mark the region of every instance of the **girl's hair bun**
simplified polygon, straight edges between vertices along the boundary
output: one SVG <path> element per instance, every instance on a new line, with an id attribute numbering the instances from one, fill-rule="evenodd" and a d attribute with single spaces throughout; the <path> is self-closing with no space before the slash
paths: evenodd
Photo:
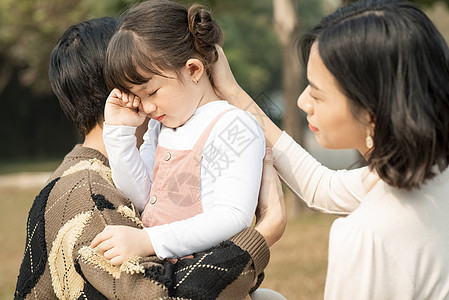
<path id="1" fill-rule="evenodd" d="M 218 54 L 215 47 L 216 44 L 222 45 L 223 39 L 223 35 L 222 31 L 216 22 L 212 18 L 210 12 L 199 4 L 193 4 L 188 11 L 188 24 L 189 30 L 194 39 L 194 45 L 196 49 L 206 60 L 210 64 L 214 63 L 218 58 Z"/>

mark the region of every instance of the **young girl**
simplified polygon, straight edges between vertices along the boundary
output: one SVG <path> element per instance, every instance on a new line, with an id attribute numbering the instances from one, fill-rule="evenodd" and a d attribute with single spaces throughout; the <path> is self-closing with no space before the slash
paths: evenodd
<path id="1" fill-rule="evenodd" d="M 302 39 L 302 48 L 307 68 L 308 85 L 298 100 L 298 106 L 306 112 L 310 128 L 320 145 L 332 149 L 355 148 L 367 159 L 367 167 L 349 171 L 333 171 L 322 166 L 299 145 L 272 123 L 266 122 L 263 129 L 268 143 L 273 145 L 274 165 L 283 179 L 309 206 L 327 213 L 350 214 L 344 218 L 338 218 L 332 226 L 329 244 L 329 260 L 324 299 L 449 299 L 449 67 L 449 49 L 444 39 L 426 15 L 407 1 L 383 0 L 366 0 L 353 3 L 324 18 L 313 30 Z M 237 106 L 250 108 L 255 115 L 263 114 L 236 83 L 223 56 L 214 70 L 214 81 L 218 90 Z"/>
<path id="2" fill-rule="evenodd" d="M 115 184 L 127 196 L 131 199 L 139 211 L 143 211 L 142 218 L 146 236 L 134 235 L 135 230 L 124 227 L 110 227 L 96 238 L 92 245 L 100 244 L 105 256 L 115 265 L 135 255 L 142 256 L 156 254 L 160 259 L 181 257 L 211 248 L 251 225 L 257 203 L 265 148 L 263 134 L 256 120 L 248 113 L 234 107 L 222 100 L 215 94 L 208 67 L 217 59 L 216 44 L 221 42 L 222 32 L 207 11 L 197 6 L 192 6 L 189 10 L 178 4 L 168 1 L 147 1 L 131 9 L 124 15 L 120 28 L 111 41 L 108 48 L 105 73 L 108 85 L 115 88 L 108 98 L 105 110 L 104 138 Z M 135 128 L 143 123 L 146 116 L 151 117 L 140 153 L 136 149 Z"/>

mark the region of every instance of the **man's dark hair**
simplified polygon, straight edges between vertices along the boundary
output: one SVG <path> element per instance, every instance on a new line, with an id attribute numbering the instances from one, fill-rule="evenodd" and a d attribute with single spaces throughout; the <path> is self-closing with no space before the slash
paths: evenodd
<path id="1" fill-rule="evenodd" d="M 110 16 L 87 21 L 74 25 L 65 31 L 54 48 L 51 54 L 49 70 L 49 77 L 52 88 L 58 99 L 62 109 L 71 122 L 75 125 L 82 134 L 86 135 L 98 124 L 102 124 L 104 117 L 104 110 L 105 102 L 110 92 L 104 81 L 103 72 L 106 51 L 109 41 L 117 29 L 118 21 Z"/>

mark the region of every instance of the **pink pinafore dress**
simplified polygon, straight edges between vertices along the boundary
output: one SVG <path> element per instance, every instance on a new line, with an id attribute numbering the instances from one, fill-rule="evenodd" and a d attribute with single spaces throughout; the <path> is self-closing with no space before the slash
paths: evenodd
<path id="1" fill-rule="evenodd" d="M 149 227 L 166 224 L 190 218 L 202 212 L 201 195 L 201 166 L 203 149 L 213 128 L 220 118 L 228 111 L 234 109 L 232 108 L 221 113 L 216 117 L 211 122 L 201 135 L 191 150 L 174 150 L 165 148 L 158 145 L 156 149 L 155 158 L 155 163 L 153 171 L 153 183 L 150 194 L 150 198 L 142 214 L 142 222 L 145 227 Z"/>

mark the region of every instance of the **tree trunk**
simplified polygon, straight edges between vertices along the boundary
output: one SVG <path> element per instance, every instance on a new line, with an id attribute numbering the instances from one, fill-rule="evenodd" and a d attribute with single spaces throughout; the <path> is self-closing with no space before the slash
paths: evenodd
<path id="1" fill-rule="evenodd" d="M 295 42 L 297 40 L 299 32 L 298 19 L 296 13 L 296 9 L 293 4 L 292 0 L 273 0 L 274 14 L 274 26 L 280 43 L 282 54 L 282 92 L 284 108 L 284 113 L 282 126 L 284 130 L 294 138 L 294 140 L 300 143 L 302 142 L 303 125 L 301 112 L 297 106 L 297 99 L 300 93 L 300 88 L 302 76 L 299 58 Z M 304 206 L 290 190 L 286 189 L 284 192 L 287 209 L 289 215 L 297 215 Z"/>
<path id="2" fill-rule="evenodd" d="M 8 62 L 3 59 L 1 59 L 0 70 L 0 93 L 1 95 L 3 91 L 11 80 L 14 69 L 13 65 L 9 62 Z"/>

